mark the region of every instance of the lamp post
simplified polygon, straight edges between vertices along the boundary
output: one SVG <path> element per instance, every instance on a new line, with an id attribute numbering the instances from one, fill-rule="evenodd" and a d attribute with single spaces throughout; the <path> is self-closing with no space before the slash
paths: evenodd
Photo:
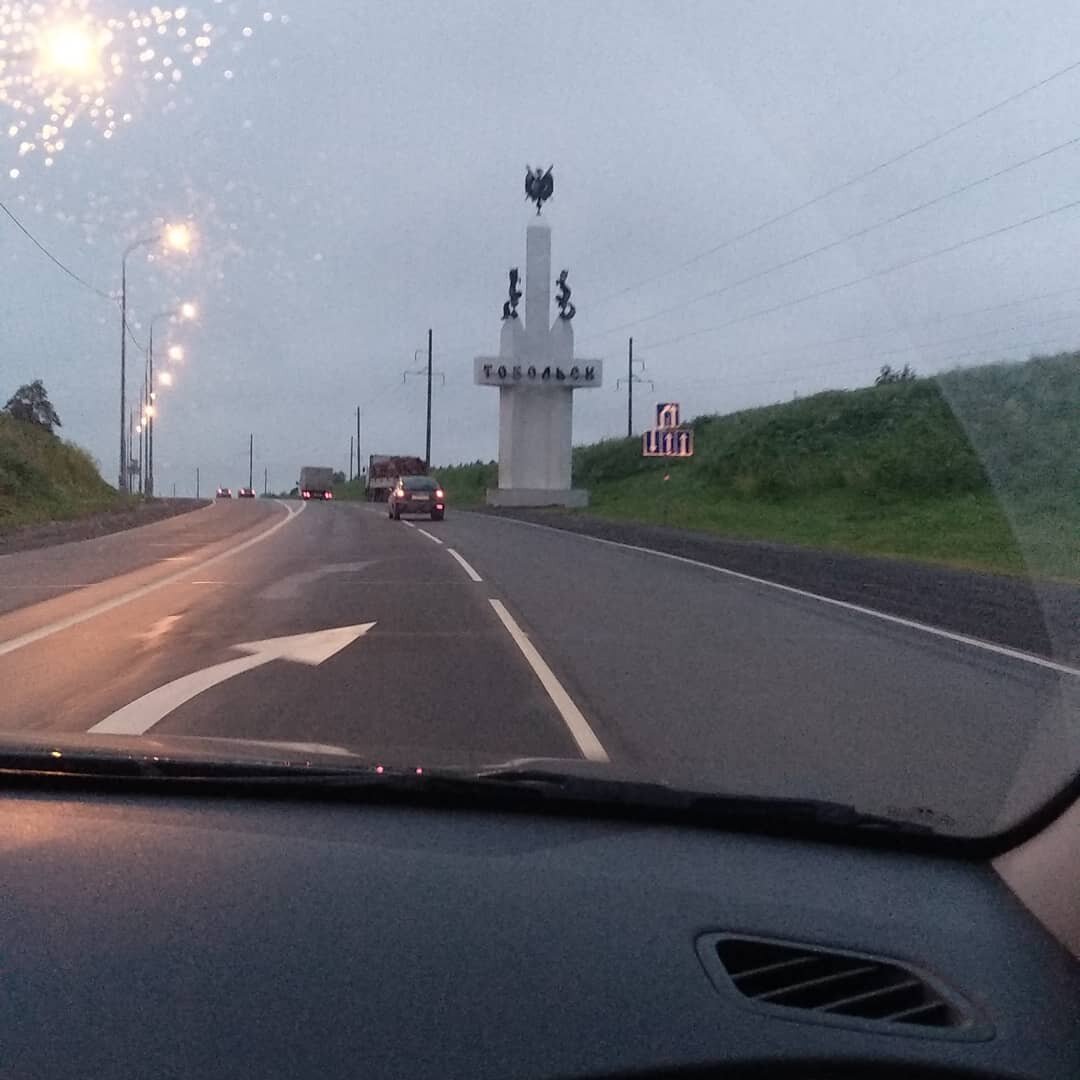
<path id="1" fill-rule="evenodd" d="M 147 369 L 144 382 L 145 393 L 148 401 L 153 397 L 154 377 L 154 329 L 156 324 L 165 318 L 173 319 L 178 315 L 184 319 L 194 319 L 197 313 L 196 305 L 191 302 L 184 302 L 177 307 L 164 310 L 154 315 L 150 321 L 147 354 Z M 147 467 L 146 472 L 145 493 L 152 497 L 154 488 L 153 465 L 153 442 L 154 422 L 152 413 L 147 421 L 146 446 Z M 170 358 L 182 359 L 182 350 L 178 345 L 170 348 Z M 174 349 L 179 350 L 179 357 L 173 354 Z"/>
<path id="2" fill-rule="evenodd" d="M 188 226 L 182 223 L 167 226 L 159 232 L 139 239 L 128 245 L 122 254 L 121 281 L 121 323 L 120 450 L 119 488 L 123 493 L 129 490 L 127 467 L 127 433 L 125 429 L 126 399 L 126 343 L 128 334 L 127 317 L 127 260 L 132 253 L 142 248 L 163 240 L 167 248 L 178 251 L 188 251 L 191 244 L 191 232 Z"/>

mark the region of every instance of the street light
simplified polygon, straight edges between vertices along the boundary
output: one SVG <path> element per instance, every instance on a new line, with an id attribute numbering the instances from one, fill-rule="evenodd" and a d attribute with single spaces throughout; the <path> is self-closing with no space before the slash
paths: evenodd
<path id="1" fill-rule="evenodd" d="M 171 345 L 168 350 L 168 358 L 175 363 L 183 361 L 185 355 L 183 347 L 179 345 Z"/>
<path id="2" fill-rule="evenodd" d="M 129 488 L 126 466 L 127 453 L 125 423 L 126 403 L 126 343 L 128 331 L 127 322 L 127 260 L 134 251 L 161 241 L 169 249 L 186 252 L 190 250 L 192 233 L 188 224 L 167 224 L 163 230 L 135 241 L 128 245 L 122 256 L 121 307 L 121 381 L 120 408 L 120 455 L 119 488 L 122 492 L 127 492 Z"/>
<path id="3" fill-rule="evenodd" d="M 144 393 L 152 400 L 154 396 L 153 390 L 154 380 L 154 327 L 164 319 L 175 319 L 178 315 L 184 319 L 193 319 L 197 312 L 196 304 L 188 300 L 177 306 L 160 311 L 150 319 L 147 354 L 147 364 L 144 374 Z M 146 477 L 144 485 L 147 494 L 153 496 L 153 441 L 154 427 L 152 419 L 147 428 L 146 437 L 147 460 Z M 181 346 L 172 346 L 169 351 L 170 360 L 178 360 L 173 349 L 180 349 L 179 359 L 183 359 L 183 351 Z M 185 234 L 190 241 L 190 231 L 184 226 Z"/>
<path id="4" fill-rule="evenodd" d="M 159 374 L 158 379 L 160 385 L 165 386 L 173 386 L 174 378 L 172 373 L 168 371 L 164 371 Z"/>

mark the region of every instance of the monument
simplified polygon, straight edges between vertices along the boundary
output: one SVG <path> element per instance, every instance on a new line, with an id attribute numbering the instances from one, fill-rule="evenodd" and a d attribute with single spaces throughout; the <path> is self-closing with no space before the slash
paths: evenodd
<path id="1" fill-rule="evenodd" d="M 551 230 L 541 216 L 542 205 L 553 193 L 552 168 L 526 171 L 526 197 L 536 203 L 537 217 L 527 228 L 524 294 L 524 321 L 517 310 L 522 294 L 518 267 L 510 269 L 508 297 L 503 305 L 499 355 L 479 357 L 474 360 L 474 383 L 499 388 L 499 460 L 498 487 L 487 491 L 487 503 L 492 506 L 587 506 L 588 492 L 571 488 L 571 462 L 573 391 L 602 386 L 602 361 L 576 358 L 572 323 L 575 313 L 565 268 L 553 282 L 551 270 Z M 551 284 L 556 285 L 558 314 L 551 320 Z"/>

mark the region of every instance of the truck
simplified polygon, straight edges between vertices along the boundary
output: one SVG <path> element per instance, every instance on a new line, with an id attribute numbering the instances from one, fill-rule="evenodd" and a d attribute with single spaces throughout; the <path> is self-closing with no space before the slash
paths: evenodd
<path id="1" fill-rule="evenodd" d="M 366 489 L 368 501 L 386 501 L 398 477 L 427 474 L 427 467 L 424 459 L 413 456 L 401 456 L 372 454 L 369 458 Z"/>
<path id="2" fill-rule="evenodd" d="M 328 500 L 333 498 L 333 468 L 324 466 L 303 466 L 300 471 L 300 477 L 298 486 L 301 498 L 305 500 L 314 499 Z"/>

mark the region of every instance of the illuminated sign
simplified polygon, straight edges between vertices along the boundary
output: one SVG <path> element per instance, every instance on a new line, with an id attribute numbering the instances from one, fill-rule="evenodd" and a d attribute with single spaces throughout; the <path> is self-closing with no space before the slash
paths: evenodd
<path id="1" fill-rule="evenodd" d="M 684 458 L 694 456 L 694 434 L 692 429 L 681 427 L 678 403 L 669 402 L 656 405 L 656 426 L 644 432 L 642 438 L 642 454 L 646 457 L 669 457 Z"/>

